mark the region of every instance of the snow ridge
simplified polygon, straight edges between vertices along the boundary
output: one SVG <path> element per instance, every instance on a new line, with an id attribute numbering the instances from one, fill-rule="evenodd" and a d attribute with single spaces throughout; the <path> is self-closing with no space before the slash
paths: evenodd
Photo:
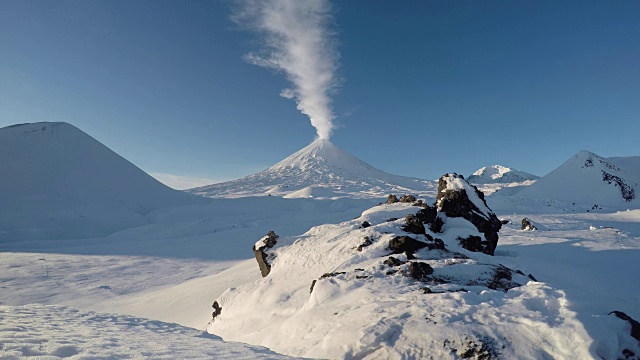
<path id="1" fill-rule="evenodd" d="M 499 165 L 495 165 L 488 167 L 482 167 L 467 178 L 468 181 L 475 184 L 500 183 L 513 183 L 539 179 L 540 177 L 526 172 L 517 170 Z"/>

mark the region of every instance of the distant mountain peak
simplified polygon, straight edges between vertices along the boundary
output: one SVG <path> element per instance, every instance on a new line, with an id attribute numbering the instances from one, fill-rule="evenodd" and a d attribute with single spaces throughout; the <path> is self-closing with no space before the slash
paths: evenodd
<path id="1" fill-rule="evenodd" d="M 486 166 L 481 168 L 468 177 L 467 180 L 472 183 L 480 184 L 497 183 L 517 183 L 539 179 L 538 176 L 511 168 L 499 165 L 494 165 L 492 166 Z"/>
<path id="2" fill-rule="evenodd" d="M 229 197 L 250 196 L 271 194 L 278 195 L 320 193 L 333 193 L 329 191 L 320 191 L 319 188 L 331 189 L 336 195 L 375 198 L 386 196 L 389 192 L 423 194 L 427 191 L 432 193 L 435 188 L 435 182 L 390 174 L 376 168 L 359 159 L 325 139 L 318 139 L 265 170 L 237 180 L 186 190 L 189 192 L 210 197 Z"/>

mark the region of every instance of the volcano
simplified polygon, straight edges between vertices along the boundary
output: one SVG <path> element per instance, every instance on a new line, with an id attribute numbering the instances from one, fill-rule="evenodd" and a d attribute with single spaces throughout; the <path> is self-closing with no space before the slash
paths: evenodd
<path id="1" fill-rule="evenodd" d="M 191 189 L 186 191 L 199 195 L 209 197 L 235 197 L 271 195 L 289 197 L 334 198 L 338 197 L 375 198 L 383 197 L 390 193 L 410 193 L 424 197 L 434 197 L 437 184 L 433 181 L 390 174 L 376 168 L 357 158 L 325 139 L 319 139 L 267 169 L 240 179 Z"/>
<path id="2" fill-rule="evenodd" d="M 207 200 L 169 188 L 76 127 L 65 122 L 42 122 L 8 126 L 0 129 L 0 187 L 0 242 L 7 241 L 77 238 L 106 235 L 122 229 L 147 223 L 146 215 L 160 207 L 201 203 Z"/>

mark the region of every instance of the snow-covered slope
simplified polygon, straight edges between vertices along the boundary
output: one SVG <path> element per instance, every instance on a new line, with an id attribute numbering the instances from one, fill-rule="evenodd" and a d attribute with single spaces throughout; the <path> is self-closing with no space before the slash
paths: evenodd
<path id="1" fill-rule="evenodd" d="M 590 152 L 582 150 L 573 156 L 560 166 L 528 187 L 524 188 L 515 195 L 519 197 L 539 200 L 548 199 L 570 203 L 594 205 L 605 207 L 621 209 L 638 208 L 640 204 L 638 198 L 640 189 L 637 169 L 632 168 L 628 171 L 615 163 Z M 622 163 L 626 161 L 617 159 Z"/>
<path id="2" fill-rule="evenodd" d="M 499 165 L 494 165 L 489 167 L 483 167 L 475 172 L 466 179 L 473 184 L 502 183 L 520 183 L 526 181 L 535 180 L 539 179 L 539 176 Z"/>
<path id="3" fill-rule="evenodd" d="M 68 123 L 48 123 L 44 122 L 10 126 L 0 129 L 0 230 L 0 241 L 14 241 L 24 239 L 73 238 L 108 234 L 117 230 L 146 223 L 145 215 L 155 209 L 166 206 L 200 203 L 208 200 L 168 188 L 90 136 Z"/>
<path id="4" fill-rule="evenodd" d="M 628 292 L 635 273 L 624 269 L 628 266 L 635 268 L 639 240 L 607 229 L 564 232 L 542 244 L 532 240 L 531 236 L 513 228 L 505 229 L 516 245 L 503 251 L 499 242 L 495 257 L 464 250 L 458 245 L 457 236 L 476 230 L 462 218 L 447 218 L 444 231 L 438 234 L 427 230 L 427 234 L 441 237 L 447 247 L 442 250 L 425 248 L 409 256 L 393 253 L 389 247 L 395 234 L 402 234 L 402 220 L 392 220 L 421 210 L 407 204 L 380 205 L 365 211 L 361 217 L 340 224 L 319 226 L 300 236 L 279 238 L 270 257 L 272 264 L 270 273 L 261 280 L 230 289 L 217 299 L 223 311 L 210 324 L 209 331 L 226 339 L 265 346 L 282 353 L 294 356 L 345 359 L 458 359 L 462 358 L 485 359 L 616 359 L 626 349 L 637 353 L 640 347 L 630 336 L 627 324 L 608 314 L 611 310 L 622 309 L 636 316 L 637 297 Z M 420 279 L 415 277 L 416 264 L 428 264 L 429 273 Z M 608 250 L 628 247 L 629 251 L 589 251 L 582 247 L 599 246 Z M 531 271 L 539 281 L 508 269 Z M 610 265 L 615 258 L 630 262 L 624 266 Z M 584 259 L 596 260 L 594 254 L 607 257 L 589 264 Z M 594 270 L 589 276 L 575 264 Z M 414 235 L 417 240 L 428 241 L 426 235 Z M 498 280 L 502 286 L 495 282 L 499 274 L 512 274 Z M 545 262 L 549 251 L 555 259 L 551 262 Z M 608 272 L 610 268 L 619 275 L 614 278 Z M 592 235 L 593 243 L 581 239 Z M 581 236 L 580 246 L 575 246 L 577 236 Z M 366 220 L 371 226 L 360 226 Z M 527 251 L 536 253 L 529 257 Z"/>
<path id="5" fill-rule="evenodd" d="M 236 343 L 224 342 L 219 338 L 195 329 L 184 327 L 179 325 L 129 316 L 82 311 L 68 307 L 32 304 L 24 306 L 0 306 L 0 359 L 59 359 L 63 358 L 80 359 L 261 359 L 286 359 L 287 357 L 276 354 L 265 348 Z"/>
<path id="6" fill-rule="evenodd" d="M 317 193 L 325 196 L 336 197 L 346 196 L 363 198 L 382 197 L 390 193 L 411 193 L 421 196 L 434 196 L 435 182 L 390 174 L 375 168 L 360 160 L 339 148 L 329 141 L 319 139 L 264 171 L 237 180 L 186 190 L 192 193 L 209 197 L 236 197 L 267 194 L 283 196 L 290 194 L 295 197 L 310 197 Z"/>

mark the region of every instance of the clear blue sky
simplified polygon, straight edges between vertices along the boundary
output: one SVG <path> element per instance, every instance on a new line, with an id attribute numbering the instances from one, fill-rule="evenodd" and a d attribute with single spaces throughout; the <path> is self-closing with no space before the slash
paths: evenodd
<path id="1" fill-rule="evenodd" d="M 483 165 L 502 164 L 543 176 L 579 150 L 586 149 L 604 156 L 640 155 L 640 1 L 406 1 L 354 0 L 334 2 L 341 66 L 339 72 L 344 81 L 333 102 L 337 126 L 332 142 L 376 167 L 392 173 L 433 179 L 452 170 L 467 175 Z M 278 95 L 288 84 L 281 75 L 247 63 L 241 57 L 256 48 L 256 34 L 240 30 L 230 19 L 229 1 L 34 1 L 0 0 L 0 126 L 37 121 L 67 121 L 79 127 L 146 171 L 212 179 L 232 179 L 266 168 L 314 140 L 315 131 L 293 102 Z"/>

